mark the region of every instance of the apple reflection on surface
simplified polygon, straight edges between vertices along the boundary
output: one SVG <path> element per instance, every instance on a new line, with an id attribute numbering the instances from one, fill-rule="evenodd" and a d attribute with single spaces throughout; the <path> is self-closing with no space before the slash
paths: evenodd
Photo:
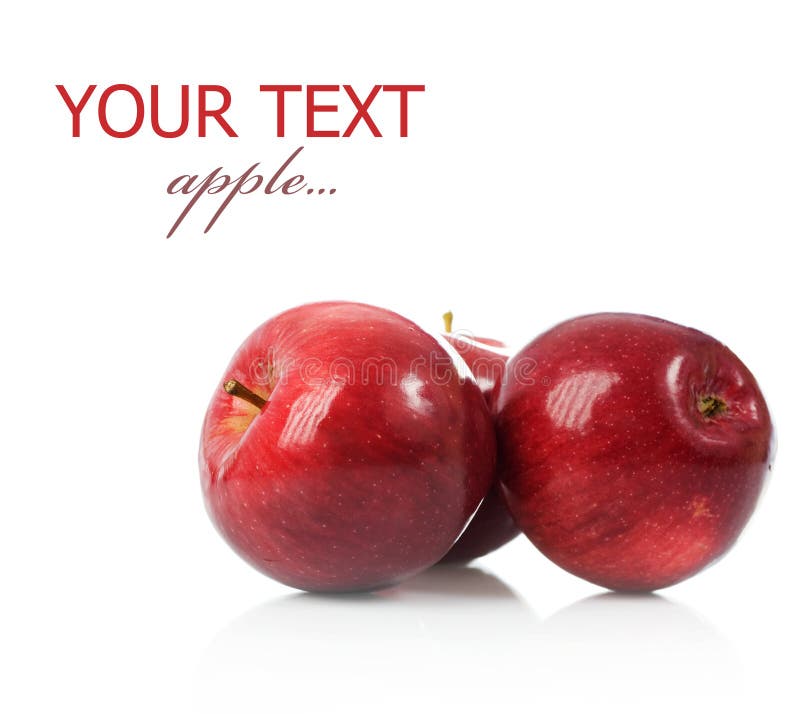
<path id="1" fill-rule="evenodd" d="M 408 711 L 419 705 L 419 696 L 446 698 L 447 710 L 517 706 L 524 695 L 526 703 L 595 706 L 598 697 L 615 700 L 617 711 L 659 710 L 691 697 L 729 701 L 735 696 L 739 665 L 725 638 L 688 608 L 659 596 L 604 594 L 578 601 L 541 622 L 531 607 L 499 578 L 476 567 L 439 566 L 390 589 L 378 593 L 354 595 L 293 594 L 264 603 L 234 620 L 214 638 L 199 661 L 194 693 L 202 711 L 260 711 L 277 702 L 294 702 L 298 711 Z"/>
<path id="2" fill-rule="evenodd" d="M 205 710 L 230 711 L 234 702 L 241 711 L 262 711 L 264 704 L 289 698 L 298 703 L 298 709 L 324 705 L 329 712 L 337 701 L 345 711 L 357 701 L 366 701 L 368 691 L 391 692 L 395 705 L 406 696 L 413 702 L 414 691 L 436 689 L 453 682 L 456 677 L 474 681 L 477 688 L 498 668 L 515 666 L 535 635 L 537 616 L 503 581 L 477 568 L 440 566 L 429 570 L 396 587 L 378 593 L 346 595 L 293 594 L 264 603 L 234 620 L 215 637 L 199 662 L 195 694 Z"/>
<path id="3" fill-rule="evenodd" d="M 685 606 L 655 594 L 604 593 L 581 600 L 555 613 L 543 623 L 537 639 L 543 671 L 550 671 L 555 677 L 541 677 L 542 695 L 546 699 L 576 700 L 580 702 L 594 698 L 623 703 L 633 707 L 638 704 L 650 711 L 668 710 L 692 700 L 736 701 L 739 695 L 740 663 L 728 641 L 708 622 Z M 580 681 L 582 689 L 577 692 L 574 687 L 575 681 Z"/>

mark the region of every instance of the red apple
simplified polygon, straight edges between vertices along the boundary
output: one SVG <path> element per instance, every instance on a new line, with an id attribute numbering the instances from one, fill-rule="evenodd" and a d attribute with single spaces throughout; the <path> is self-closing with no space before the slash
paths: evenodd
<path id="1" fill-rule="evenodd" d="M 731 547 L 751 515 L 771 464 L 772 426 L 766 403 L 752 374 L 728 348 L 706 334 L 656 318 L 629 314 L 596 314 L 565 321 L 532 341 L 508 362 L 505 384 L 498 388 L 497 425 L 501 479 L 508 505 L 521 529 L 544 554 L 570 572 L 609 589 L 650 590 L 672 585 L 694 574 L 724 554 Z"/>
<path id="2" fill-rule="evenodd" d="M 236 552 L 256 568 L 282 582 L 301 589 L 325 591 L 352 591 L 385 587 L 429 567 L 446 553 L 487 492 L 494 473 L 496 447 L 491 418 L 476 382 L 459 372 L 444 347 L 414 324 L 392 312 L 362 304 L 330 302 L 302 306 L 280 314 L 257 328 L 237 351 L 214 394 L 203 425 L 199 461 L 205 502 L 214 524 Z"/>
<path id="3" fill-rule="evenodd" d="M 496 478 L 489 492 L 464 532 L 440 562 L 444 564 L 463 564 L 494 551 L 512 540 L 520 532 L 511 517 L 500 489 L 499 482 Z M 452 312 L 444 314 L 445 328 L 444 337 L 462 357 L 474 376 L 490 408 L 493 402 L 492 394 L 495 386 L 501 379 L 508 359 L 508 352 L 504 343 L 488 338 L 474 337 L 462 332 L 452 332 Z"/>

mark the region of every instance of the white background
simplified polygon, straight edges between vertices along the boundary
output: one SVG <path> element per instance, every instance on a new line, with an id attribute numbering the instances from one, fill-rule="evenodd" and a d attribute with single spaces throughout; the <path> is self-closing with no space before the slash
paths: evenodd
<path id="1" fill-rule="evenodd" d="M 17 712 L 466 711 L 797 711 L 797 505 L 798 501 L 797 242 L 800 226 L 800 15 L 795 2 L 552 2 L 512 3 L 188 3 L 15 3 L 5 9 L 0 46 L 3 67 L 0 278 L 3 348 L 0 646 L 3 710 Z M 266 579 L 239 560 L 211 528 L 201 501 L 195 457 L 200 425 L 209 396 L 237 344 L 261 321 L 294 303 L 345 297 L 391 307 L 435 331 L 445 308 L 456 311 L 456 326 L 520 345 L 555 322 L 586 311 L 621 310 L 651 313 L 703 329 L 727 343 L 753 369 L 767 395 L 780 438 L 772 484 L 741 541 L 722 562 L 693 579 L 649 598 L 616 597 L 558 570 L 521 539 L 463 571 L 431 572 L 385 593 L 346 599 L 300 594 Z M 224 83 L 234 95 L 229 118 L 241 138 L 195 135 L 167 141 L 144 132 L 126 141 L 104 137 L 97 127 L 95 96 L 85 111 L 83 137 L 71 139 L 69 114 L 53 85 L 63 83 L 74 93 L 123 81 L 176 94 L 180 83 Z M 364 96 L 375 83 L 425 83 L 426 93 L 410 97 L 408 139 L 398 139 L 395 108 L 374 106 L 388 136 L 374 140 L 362 124 L 351 139 L 304 140 L 302 122 L 290 113 L 286 140 L 274 139 L 274 101 L 258 92 L 261 83 L 350 83 Z M 217 205 L 206 199 L 169 241 L 163 237 L 184 204 L 164 191 L 171 178 L 224 166 L 237 174 L 258 160 L 269 174 L 300 144 L 306 147 L 298 168 L 336 196 L 239 197 L 206 237 L 201 230 Z M 342 94 L 342 114 L 323 125 L 344 127 L 352 114 Z"/>

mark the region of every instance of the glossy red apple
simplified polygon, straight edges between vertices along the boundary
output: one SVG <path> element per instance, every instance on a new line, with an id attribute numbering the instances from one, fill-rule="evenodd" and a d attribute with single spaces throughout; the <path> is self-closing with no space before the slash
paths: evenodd
<path id="1" fill-rule="evenodd" d="M 672 585 L 694 574 L 724 554 L 732 546 L 753 511 L 772 460 L 772 426 L 766 403 L 752 374 L 728 348 L 706 334 L 656 318 L 629 314 L 596 314 L 565 321 L 534 340 L 508 362 L 508 377 L 499 389 L 497 426 L 501 479 L 508 504 L 520 528 L 547 557 L 574 574 L 610 589 L 650 590 Z"/>
<path id="2" fill-rule="evenodd" d="M 331 302 L 301 306 L 281 314 L 258 327 L 237 351 L 214 394 L 203 425 L 199 461 L 205 502 L 214 524 L 236 552 L 255 567 L 283 583 L 302 589 L 324 591 L 354 591 L 388 586 L 433 564 L 446 553 L 486 494 L 493 478 L 496 449 L 491 417 L 476 383 L 460 374 L 444 347 L 414 324 L 392 312 L 362 304 Z"/>
<path id="3" fill-rule="evenodd" d="M 443 316 L 445 330 L 442 336 L 451 344 L 466 363 L 479 386 L 488 404 L 492 404 L 494 387 L 501 380 L 509 354 L 507 346 L 502 342 L 492 338 L 476 337 L 464 331 L 452 332 L 453 312 L 447 312 Z"/>
<path id="4" fill-rule="evenodd" d="M 463 564 L 494 551 L 512 540 L 520 532 L 510 514 L 500 489 L 499 482 L 496 478 L 489 492 L 464 532 L 440 562 L 444 564 Z M 465 333 L 452 331 L 452 312 L 444 314 L 445 327 L 444 338 L 452 345 L 465 361 L 475 378 L 491 410 L 493 401 L 493 389 L 502 378 L 508 357 L 508 350 L 502 342 L 488 338 L 475 337 Z"/>

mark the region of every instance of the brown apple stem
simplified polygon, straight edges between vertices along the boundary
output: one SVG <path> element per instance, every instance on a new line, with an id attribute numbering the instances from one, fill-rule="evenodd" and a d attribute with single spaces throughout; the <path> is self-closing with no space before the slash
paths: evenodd
<path id="1" fill-rule="evenodd" d="M 698 407 L 702 415 L 707 418 L 713 418 L 719 414 L 724 413 L 727 409 L 727 404 L 721 399 L 713 395 L 707 395 L 699 397 L 698 401 Z"/>
<path id="2" fill-rule="evenodd" d="M 452 331 L 453 314 L 452 311 L 448 311 L 441 317 L 443 317 L 445 332 L 450 334 Z"/>
<path id="3" fill-rule="evenodd" d="M 267 402 L 266 400 L 243 385 L 234 378 L 225 382 L 223 386 L 224 390 L 229 394 L 244 400 L 251 404 L 259 409 L 263 409 Z"/>

